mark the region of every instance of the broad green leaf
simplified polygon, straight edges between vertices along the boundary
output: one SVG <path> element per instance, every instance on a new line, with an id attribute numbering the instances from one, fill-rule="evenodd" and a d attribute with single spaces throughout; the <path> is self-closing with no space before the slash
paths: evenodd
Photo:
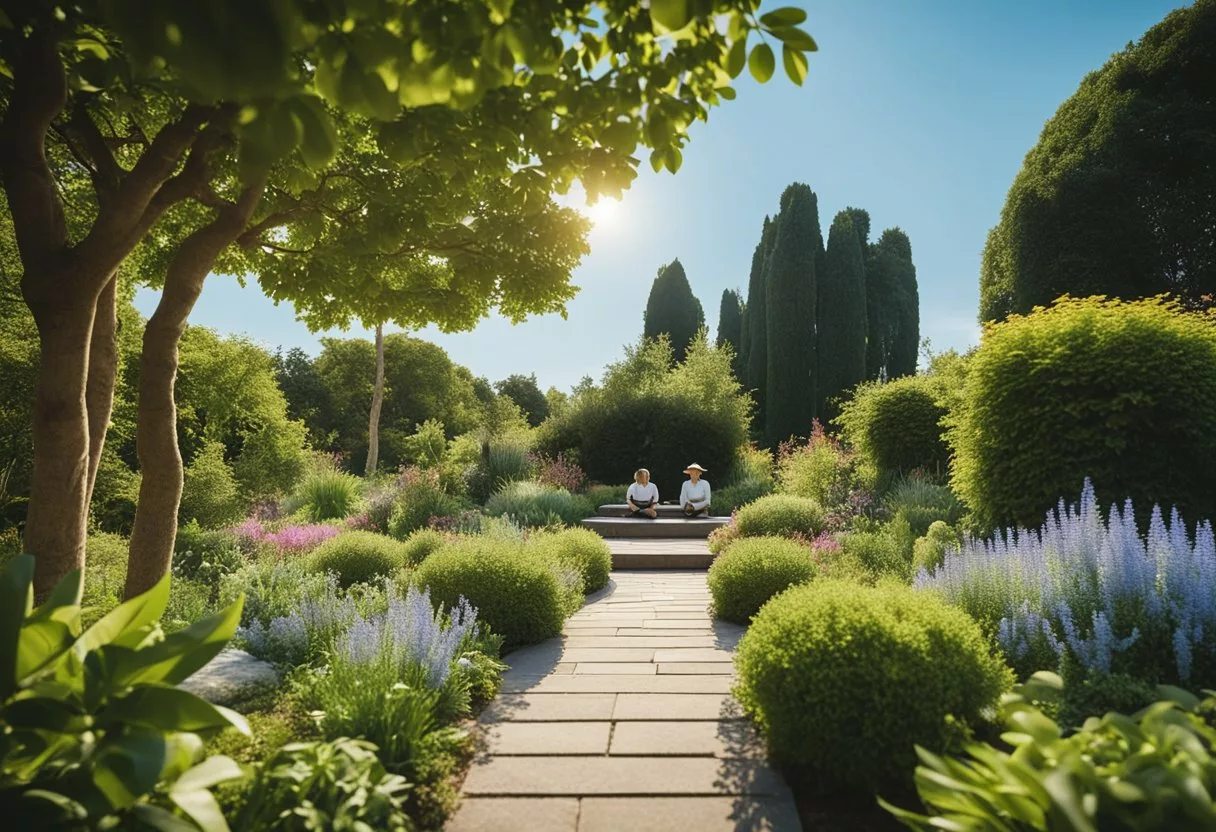
<path id="1" fill-rule="evenodd" d="M 16 668 L 18 682 L 22 682 L 37 673 L 51 668 L 66 655 L 73 645 L 74 635 L 68 625 L 61 621 L 51 619 L 31 622 L 22 627 L 19 640 Z"/>
<path id="2" fill-rule="evenodd" d="M 81 635 L 75 646 L 75 652 L 79 658 L 105 644 L 109 643 L 124 633 L 159 621 L 163 615 L 168 602 L 170 577 L 167 572 L 155 586 L 146 592 L 121 604 L 98 621 Z"/>
<path id="3" fill-rule="evenodd" d="M 768 27 L 784 27 L 793 26 L 804 22 L 807 18 L 807 14 L 803 9 L 794 7 L 782 7 L 763 14 L 760 18 L 760 23 Z"/>
<path id="4" fill-rule="evenodd" d="M 311 96 L 305 96 L 292 100 L 293 110 L 302 125 L 301 155 L 309 168 L 318 169 L 324 167 L 332 160 L 337 151 L 338 139 L 332 120 L 319 99 Z"/>
<path id="5" fill-rule="evenodd" d="M 35 560 L 32 555 L 24 554 L 12 560 L 0 574 L 0 701 L 7 699 L 16 689 L 17 677 L 17 657 L 21 626 L 32 605 L 32 584 Z"/>
<path id="6" fill-rule="evenodd" d="M 138 652 L 132 660 L 134 664 L 123 669 L 118 680 L 129 685 L 152 682 L 178 684 L 202 667 L 219 653 L 231 638 L 239 622 L 244 599 L 243 595 L 229 607 L 168 636 L 161 642 Z"/>
<path id="7" fill-rule="evenodd" d="M 175 687 L 150 684 L 143 684 L 134 688 L 128 694 L 109 703 L 98 716 L 99 725 L 140 725 L 166 732 L 198 732 L 212 729 L 228 727 L 231 723 L 227 715 L 211 704 L 191 693 Z"/>
<path id="8" fill-rule="evenodd" d="M 1193 694 L 1186 690 L 1170 685 L 1158 685 L 1157 690 L 1158 696 L 1163 700 L 1173 702 L 1177 704 L 1184 710 L 1188 712 L 1195 712 L 1200 707 L 1200 700 Z"/>
<path id="9" fill-rule="evenodd" d="M 32 729 L 61 733 L 69 732 L 78 733 L 88 729 L 91 725 L 91 718 L 85 714 L 80 713 L 65 702 L 56 699 L 38 697 L 19 699 L 7 705 L 3 711 L 4 721 L 15 730 Z"/>
<path id="10" fill-rule="evenodd" d="M 215 798 L 210 792 L 204 789 L 199 789 L 191 791 L 179 791 L 175 789 L 170 794 L 171 800 L 189 816 L 193 819 L 204 832 L 229 832 L 229 827 Z"/>
<path id="11" fill-rule="evenodd" d="M 750 54 L 748 64 L 752 76 L 760 83 L 766 83 L 773 75 L 775 67 L 775 58 L 772 48 L 766 43 L 760 43 L 753 48 Z"/>
<path id="12" fill-rule="evenodd" d="M 127 808 L 154 789 L 160 778 L 166 755 L 166 741 L 160 732 L 152 729 L 134 728 L 112 740 L 108 735 L 101 752 L 95 757 L 91 771 L 93 782 L 115 809 Z"/>
<path id="13" fill-rule="evenodd" d="M 1014 714 L 1010 717 L 1010 722 L 1014 724 L 1040 744 L 1049 745 L 1060 738 L 1060 730 L 1057 724 L 1037 710 L 1028 709 Z"/>
<path id="14" fill-rule="evenodd" d="M 162 832 L 198 832 L 197 826 L 162 807 L 147 803 L 138 803 L 130 809 L 131 813 L 139 822 Z"/>
<path id="15" fill-rule="evenodd" d="M 735 41 L 730 48 L 727 56 L 726 65 L 726 69 L 731 79 L 737 78 L 742 72 L 747 62 L 747 38 L 744 36 Z"/>
<path id="16" fill-rule="evenodd" d="M 691 19 L 691 11 L 687 0 L 651 0 L 650 9 L 651 20 L 658 25 L 660 31 L 677 31 L 687 25 Z"/>
<path id="17" fill-rule="evenodd" d="M 724 100 L 735 100 L 737 96 L 736 91 L 731 87 L 725 86 L 716 89 L 716 91 Z"/>
<path id="18" fill-rule="evenodd" d="M 772 29 L 772 34 L 783 42 L 788 47 L 801 51 L 809 51 L 813 52 L 818 50 L 817 44 L 809 34 L 797 28 Z"/>
<path id="19" fill-rule="evenodd" d="M 797 85 L 801 86 L 804 82 L 808 71 L 808 62 L 805 55 L 786 44 L 782 47 L 784 68 L 788 77 Z"/>
<path id="20" fill-rule="evenodd" d="M 208 758 L 183 774 L 171 786 L 171 792 L 207 789 L 219 783 L 231 780 L 241 779 L 246 776 L 244 770 L 232 759 L 223 755 L 217 755 Z"/>
<path id="21" fill-rule="evenodd" d="M 666 151 L 662 149 L 656 149 L 651 152 L 649 159 L 652 169 L 657 173 L 661 171 L 664 168 Z"/>
<path id="22" fill-rule="evenodd" d="M 669 148 L 666 159 L 666 165 L 669 171 L 673 174 L 677 173 L 682 165 L 682 152 L 676 145 Z"/>
<path id="23" fill-rule="evenodd" d="M 30 613 L 30 620 L 44 620 L 52 618 L 68 623 L 71 617 L 55 614 L 65 608 L 76 607 L 79 603 L 83 586 L 82 571 L 74 570 L 62 578 L 52 591 L 45 602 Z"/>
<path id="24" fill-rule="evenodd" d="M 1043 786 L 1051 796 L 1053 808 L 1059 811 L 1066 819 L 1069 826 L 1065 827 L 1076 832 L 1100 832 L 1084 809 L 1080 797 L 1068 772 L 1064 770 L 1058 769 L 1047 774 L 1043 779 Z M 1055 823 L 1049 828 L 1056 828 Z"/>

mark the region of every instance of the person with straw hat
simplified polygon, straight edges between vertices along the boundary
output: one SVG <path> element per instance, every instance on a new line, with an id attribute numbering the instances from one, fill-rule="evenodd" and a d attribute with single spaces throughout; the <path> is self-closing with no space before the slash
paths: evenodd
<path id="1" fill-rule="evenodd" d="M 690 477 L 682 485 L 680 497 L 680 504 L 686 517 L 708 516 L 711 497 L 710 484 L 701 478 L 702 474 L 708 471 L 697 463 L 693 463 L 684 469 L 684 473 Z"/>

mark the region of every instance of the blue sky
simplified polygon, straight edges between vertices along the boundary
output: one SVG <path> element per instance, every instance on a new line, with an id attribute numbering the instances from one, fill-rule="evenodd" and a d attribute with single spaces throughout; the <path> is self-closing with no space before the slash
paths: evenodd
<path id="1" fill-rule="evenodd" d="M 585 375 L 598 376 L 640 332 L 647 291 L 659 265 L 679 257 L 714 333 L 722 289 L 746 287 L 750 259 L 765 215 L 774 212 L 782 189 L 792 181 L 805 181 L 818 193 L 824 235 L 836 211 L 852 204 L 870 210 L 874 235 L 895 224 L 910 234 L 920 287 L 921 331 L 937 349 L 966 347 L 977 341 L 978 270 L 985 234 L 997 220 L 1007 189 L 1044 123 L 1086 74 L 1181 4 L 1175 0 L 1003 0 L 999 3 L 976 0 L 838 0 L 798 3 L 810 14 L 806 27 L 819 43 L 805 87 L 797 89 L 781 75 L 763 87 L 741 78 L 738 99 L 712 112 L 708 124 L 695 125 L 680 174 L 653 174 L 647 163 L 623 201 L 600 219 L 590 237 L 592 251 L 573 276 L 581 291 L 568 308 L 568 320 L 552 315 L 514 326 L 502 318 L 489 318 L 472 332 L 449 335 L 425 329 L 421 334 L 446 348 L 454 360 L 491 379 L 535 372 L 542 387 L 569 388 Z M 227 333 L 245 333 L 272 348 L 298 346 L 315 355 L 319 336 L 297 322 L 290 305 L 276 307 L 252 284 L 243 290 L 231 276 L 212 275 L 190 320 Z M 144 290 L 135 302 L 146 315 L 154 308 L 157 294 Z M 790 3 L 766 1 L 765 9 Z"/>

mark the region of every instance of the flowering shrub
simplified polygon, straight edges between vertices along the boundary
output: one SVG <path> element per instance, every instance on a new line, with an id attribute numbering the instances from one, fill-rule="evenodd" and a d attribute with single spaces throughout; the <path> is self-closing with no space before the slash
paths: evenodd
<path id="1" fill-rule="evenodd" d="M 260 547 L 266 547 L 273 550 L 279 555 L 296 555 L 308 552 L 316 548 L 326 541 L 338 535 L 341 530 L 338 526 L 323 524 L 294 524 L 282 527 L 276 531 L 268 530 L 258 519 L 250 518 L 232 528 L 232 532 L 245 551 L 253 551 Z"/>
<path id="2" fill-rule="evenodd" d="M 529 454 L 529 463 L 537 472 L 536 478 L 539 483 L 574 492 L 582 488 L 586 480 L 586 475 L 582 468 L 575 463 L 566 459 L 560 450 L 555 457 L 551 458 L 543 454 Z"/>
<path id="3" fill-rule="evenodd" d="M 1198 524 L 1192 537 L 1175 509 L 1167 522 L 1159 508 L 1153 510 L 1146 538 L 1139 533 L 1130 499 L 1123 508 L 1111 507 L 1108 521 L 1102 518 L 1091 483 L 1086 480 L 1079 505 L 1066 506 L 1063 500 L 1038 531 L 1011 530 L 987 540 L 968 540 L 934 572 L 920 571 L 915 585 L 936 591 L 971 613 L 1000 645 L 1019 673 L 1072 664 L 1092 674 L 1119 672 L 1158 682 L 1180 682 L 1198 688 L 1216 686 L 1216 546 L 1210 521 Z"/>
<path id="4" fill-rule="evenodd" d="M 719 555 L 733 542 L 742 536 L 737 522 L 738 514 L 737 508 L 731 515 L 731 520 L 727 525 L 721 526 L 711 531 L 707 539 L 708 549 L 715 555 Z"/>
<path id="5" fill-rule="evenodd" d="M 317 594 L 300 599 L 297 606 L 285 614 L 272 617 L 267 621 L 256 618 L 237 630 L 237 637 L 251 654 L 276 663 L 295 666 L 323 657 L 339 635 L 347 630 L 361 616 L 356 602 L 350 595 L 340 592 L 336 576 L 325 576 L 324 588 Z"/>
<path id="6" fill-rule="evenodd" d="M 417 529 L 425 527 L 433 518 L 457 515 L 463 508 L 461 501 L 445 491 L 439 470 L 424 470 L 414 466 L 401 469 L 393 487 L 393 505 L 388 522 L 388 533 L 399 539 L 403 539 Z"/>

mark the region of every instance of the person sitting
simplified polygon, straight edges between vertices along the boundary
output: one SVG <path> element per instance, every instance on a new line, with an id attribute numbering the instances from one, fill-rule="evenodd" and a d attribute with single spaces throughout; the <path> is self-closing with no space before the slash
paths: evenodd
<path id="1" fill-rule="evenodd" d="M 657 517 L 657 507 L 659 503 L 659 495 L 656 485 L 650 482 L 648 470 L 643 468 L 636 471 L 634 477 L 635 482 L 628 487 L 626 501 L 630 511 L 630 516 L 635 517 L 654 519 Z"/>
<path id="2" fill-rule="evenodd" d="M 686 517 L 708 516 L 711 498 L 710 484 L 700 477 L 707 469 L 694 462 L 682 472 L 688 475 L 690 479 L 683 483 L 680 496 L 680 504 Z"/>

